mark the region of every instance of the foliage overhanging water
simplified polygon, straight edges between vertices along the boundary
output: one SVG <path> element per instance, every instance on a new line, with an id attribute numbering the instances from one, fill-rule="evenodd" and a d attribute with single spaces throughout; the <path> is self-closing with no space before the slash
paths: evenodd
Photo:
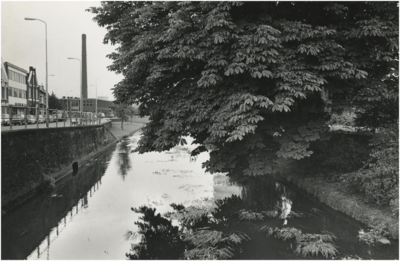
<path id="1" fill-rule="evenodd" d="M 366 259 L 398 259 L 398 241 L 392 241 L 390 245 L 368 245 L 357 238 L 358 231 L 365 228 L 362 224 L 317 202 L 297 189 L 268 177 L 234 180 L 230 179 L 223 174 L 209 175 L 200 166 L 209 156 L 203 152 L 196 161 L 190 161 L 189 151 L 195 147 L 191 145 L 179 146 L 166 153 L 149 153 L 141 155 L 132 152 L 139 138 L 138 133 L 118 144 L 115 151 L 103 154 L 60 182 L 54 190 L 39 194 L 2 216 L 2 259 L 124 259 L 128 256 L 135 257 L 130 244 L 137 244 L 135 249 L 152 248 L 150 255 L 135 256 L 142 258 L 203 258 L 270 259 L 331 258 L 330 253 L 335 253 L 335 257 L 356 256 Z M 318 256 L 304 255 L 304 247 L 311 241 L 333 243 L 324 245 Z M 145 230 L 157 230 L 157 236 L 143 242 Z M 145 218 L 152 216 L 151 222 Z"/>

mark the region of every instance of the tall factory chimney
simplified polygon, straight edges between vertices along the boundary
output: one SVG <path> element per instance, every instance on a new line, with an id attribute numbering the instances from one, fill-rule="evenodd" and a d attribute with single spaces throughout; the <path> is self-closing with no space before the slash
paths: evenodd
<path id="1" fill-rule="evenodd" d="M 86 34 L 82 34 L 82 55 L 81 59 L 82 63 L 82 94 L 83 98 L 88 98 L 88 93 L 87 74 L 87 61 L 86 42 Z"/>

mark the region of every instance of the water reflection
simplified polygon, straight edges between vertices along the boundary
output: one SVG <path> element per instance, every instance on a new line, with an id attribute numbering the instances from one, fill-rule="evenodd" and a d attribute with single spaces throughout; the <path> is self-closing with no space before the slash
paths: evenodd
<path id="1" fill-rule="evenodd" d="M 135 212 L 144 215 L 138 219 L 142 220 L 134 223 L 139 227 L 138 233 L 128 232 L 126 237 L 140 237 L 140 243 L 132 245 L 131 252 L 125 255 L 130 259 L 178 259 L 181 254 L 185 249 L 184 243 L 179 236 L 178 227 L 172 225 L 172 223 L 167 219 L 159 214 L 155 214 L 156 209 L 145 206 L 141 206 L 143 207 L 131 209 Z"/>
<path id="2" fill-rule="evenodd" d="M 191 162 L 189 153 L 195 146 L 187 145 L 174 148 L 167 152 L 138 154 L 130 153 L 141 133 L 137 133 L 121 143 L 101 164 L 95 164 L 89 172 L 80 167 L 75 177 L 69 177 L 51 193 L 40 195 L 29 203 L 3 216 L 2 233 L 2 258 L 37 259 L 124 259 L 133 242 L 138 246 L 128 253 L 128 258 L 160 258 L 221 259 L 225 258 L 246 259 L 294 259 L 301 258 L 293 252 L 297 245 L 294 238 L 284 241 L 274 237 L 285 233 L 301 231 L 299 235 L 316 234 L 325 235 L 323 231 L 331 231 L 338 239 L 335 243 L 341 256 L 346 254 L 371 259 L 398 259 L 396 242 L 383 249 L 363 245 L 357 240 L 358 230 L 364 227 L 355 221 L 312 200 L 294 188 L 279 180 L 280 187 L 273 178 L 231 179 L 222 174 L 206 174 L 200 164 L 209 158 L 207 153 L 199 154 L 197 162 Z M 290 212 L 282 206 L 283 198 L 291 200 Z M 268 238 L 262 228 L 272 229 L 273 235 Z M 123 236 L 128 228 L 132 241 L 126 241 Z M 131 211 L 131 207 L 140 211 Z M 145 223 L 141 229 L 139 223 Z M 286 216 L 287 224 L 283 224 Z M 145 205 L 146 209 L 140 210 Z"/>
<path id="3" fill-rule="evenodd" d="M 139 242 L 132 245 L 127 257 L 132 259 L 281 259 L 317 258 L 322 259 L 339 259 L 354 256 L 366 258 L 389 259 L 398 258 L 396 241 L 392 246 L 374 250 L 369 246 L 357 240 L 357 231 L 363 225 L 317 202 L 311 200 L 295 189 L 269 177 L 250 178 L 240 182 L 218 174 L 214 180 L 218 190 L 217 194 L 226 194 L 231 186 L 241 187 L 239 194 L 233 195 L 200 205 L 198 204 L 186 206 L 179 204 L 170 204 L 173 210 L 162 215 L 156 213 L 156 209 L 145 206 L 132 210 L 142 215 L 139 222 L 134 222 L 138 227 L 137 232 L 131 232 Z M 149 254 L 150 250 L 154 255 Z"/>
<path id="4" fill-rule="evenodd" d="M 131 152 L 130 143 L 130 139 L 128 138 L 124 138 L 118 145 L 118 161 L 116 162 L 118 170 L 118 174 L 121 175 L 122 179 L 125 180 L 125 178 L 128 173 L 131 169 L 132 168 L 130 158 L 130 150 Z"/>
<path id="5" fill-rule="evenodd" d="M 105 171 L 105 163 L 110 160 L 110 154 L 105 154 L 93 160 L 84 166 L 80 168 L 78 175 L 73 173 L 61 180 L 54 190 L 41 193 L 28 200 L 21 205 L 2 216 L 2 241 L 1 239 L 2 250 L 1 255 L 2 259 L 26 259 L 31 253 L 37 258 L 49 258 L 50 246 L 53 241 L 61 234 L 64 229 L 82 209 L 88 207 L 88 196 L 101 184 L 101 179 Z"/>
<path id="6" fill-rule="evenodd" d="M 279 199 L 277 203 L 277 207 L 280 213 L 279 217 L 284 220 L 284 221 L 283 225 L 287 225 L 287 219 L 289 215 L 291 212 L 292 205 L 293 203 L 291 199 L 292 198 L 292 194 L 290 189 L 278 182 L 275 182 L 275 185 L 276 189 Z"/>

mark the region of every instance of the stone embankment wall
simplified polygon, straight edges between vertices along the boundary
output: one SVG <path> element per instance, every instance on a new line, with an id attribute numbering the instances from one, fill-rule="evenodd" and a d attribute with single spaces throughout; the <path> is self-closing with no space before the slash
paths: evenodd
<path id="1" fill-rule="evenodd" d="M 44 183 L 45 179 L 54 181 L 71 171 L 73 162 L 79 166 L 99 152 L 116 143 L 116 138 L 109 132 L 112 122 L 101 125 L 87 126 L 79 126 L 67 128 L 27 129 L 6 132 L 2 132 L 1 175 L 1 191 L 2 207 L 12 204 L 15 204 L 33 194 Z"/>

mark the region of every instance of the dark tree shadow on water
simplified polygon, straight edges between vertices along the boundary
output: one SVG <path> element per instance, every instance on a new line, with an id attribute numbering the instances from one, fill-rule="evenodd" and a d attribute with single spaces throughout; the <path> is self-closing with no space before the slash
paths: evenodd
<path id="1" fill-rule="evenodd" d="M 226 206 L 229 204 L 241 202 L 236 196 L 231 200 L 221 200 L 217 204 L 220 208 L 213 205 L 207 206 L 190 206 L 185 208 L 183 205 L 171 204 L 171 207 L 176 211 L 167 213 L 162 216 L 159 214 L 155 214 L 156 209 L 150 208 L 143 206 L 137 209 L 133 208 L 131 209 L 137 213 L 143 214 L 139 221 L 135 222 L 138 227 L 138 232 L 133 232 L 129 231 L 125 234 L 126 239 L 135 238 L 139 238 L 140 242 L 132 245 L 130 253 L 125 254 L 130 259 L 230 259 L 235 257 L 240 251 L 240 245 L 245 241 L 251 240 L 246 234 L 235 230 L 227 229 L 226 224 L 230 220 L 223 218 L 229 214 L 224 215 L 219 213 L 227 208 L 232 209 L 238 209 L 238 206 Z M 178 221 L 180 226 L 172 226 L 172 220 Z"/>
<path id="2" fill-rule="evenodd" d="M 138 208 L 132 208 L 133 211 L 137 213 L 143 214 L 144 215 L 138 219 L 142 220 L 134 223 L 138 226 L 138 233 L 129 232 L 125 235 L 127 239 L 136 237 L 140 237 L 141 241 L 137 244 L 132 244 L 131 253 L 127 253 L 126 256 L 130 259 L 178 259 L 185 250 L 184 242 L 180 239 L 178 227 L 172 226 L 172 222 L 159 214 L 155 214 L 156 209 L 143 206 Z"/>
<path id="3" fill-rule="evenodd" d="M 128 231 L 126 235 L 127 239 L 134 237 L 140 241 L 132 245 L 131 252 L 125 255 L 130 259 L 198 259 L 202 260 L 215 259 L 287 259 L 291 260 L 305 258 L 310 259 L 346 259 L 350 257 L 359 258 L 358 255 L 364 258 L 396 256 L 385 251 L 374 251 L 373 256 L 369 246 L 356 240 L 358 223 L 348 224 L 341 222 L 331 225 L 340 216 L 316 202 L 305 199 L 300 192 L 286 184 L 269 177 L 261 177 L 239 182 L 242 189 L 241 196 L 234 195 L 213 201 L 206 201 L 186 207 L 180 204 L 171 204 L 173 211 L 163 214 L 156 214 L 156 209 L 145 206 L 132 210 L 143 216 L 135 223 L 138 227 L 137 232 Z M 343 235 L 342 230 L 352 230 L 352 238 Z M 396 248 L 396 244 L 392 242 L 391 249 Z"/>
<path id="4" fill-rule="evenodd" d="M 319 257 L 332 258 L 338 254 L 335 243 L 336 237 L 332 233 L 324 232 L 310 234 L 300 229 L 292 222 L 292 227 L 287 226 L 287 219 L 300 219 L 304 217 L 300 212 L 291 213 L 291 206 L 285 210 L 285 200 L 292 202 L 295 198 L 295 194 L 282 184 L 273 180 L 263 179 L 255 179 L 244 184 L 242 197 L 235 195 L 217 200 L 213 203 L 189 206 L 170 204 L 174 211 L 163 214 L 156 214 L 156 209 L 145 206 L 131 210 L 143 215 L 135 224 L 139 227 L 137 232 L 127 231 L 126 239 L 135 237 L 141 241 L 132 245 L 130 253 L 125 254 L 130 259 L 261 259 L 269 258 L 278 259 L 296 259 L 300 257 L 309 257 L 314 255 Z M 173 226 L 171 221 L 177 221 L 180 226 Z M 260 244 L 268 244 L 260 249 Z M 318 246 L 312 247 L 318 242 Z"/>

